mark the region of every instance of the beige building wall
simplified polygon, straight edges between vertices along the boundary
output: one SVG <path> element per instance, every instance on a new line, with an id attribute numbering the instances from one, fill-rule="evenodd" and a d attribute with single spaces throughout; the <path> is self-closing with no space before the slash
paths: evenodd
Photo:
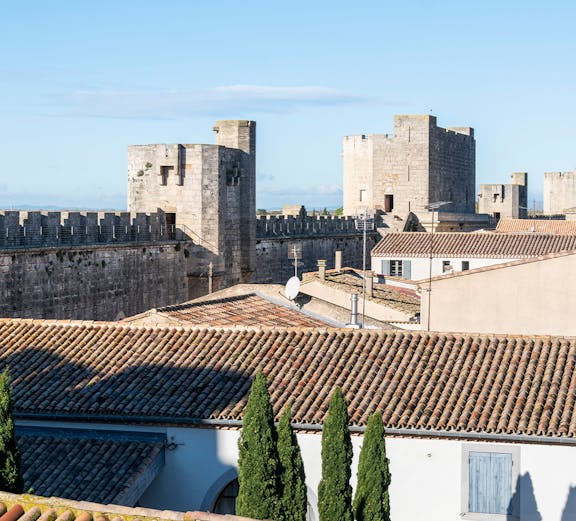
<path id="1" fill-rule="evenodd" d="M 445 201 L 454 201 L 446 210 L 457 212 L 474 212 L 475 176 L 475 144 L 473 129 L 466 127 L 445 129 L 437 126 L 435 117 L 427 115 L 395 115 L 394 120 L 394 135 L 380 134 L 353 136 L 346 136 L 343 141 L 343 181 L 344 215 L 352 215 L 361 212 L 364 208 L 404 216 L 411 212 L 421 212 L 430 202 Z"/>
<path id="2" fill-rule="evenodd" d="M 543 258 L 439 279 L 432 281 L 432 292 L 422 291 L 422 323 L 425 330 L 428 323 L 428 311 L 430 308 L 430 331 L 448 331 L 509 334 L 576 335 L 576 279 L 573 275 L 576 271 L 576 252 Z M 422 288 L 427 290 L 427 283 L 423 283 Z"/>

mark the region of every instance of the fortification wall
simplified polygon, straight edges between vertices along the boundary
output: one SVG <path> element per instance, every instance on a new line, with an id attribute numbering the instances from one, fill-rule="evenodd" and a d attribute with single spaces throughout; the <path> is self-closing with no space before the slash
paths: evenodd
<path id="1" fill-rule="evenodd" d="M 286 236 L 325 236 L 360 233 L 356 228 L 356 223 L 354 217 L 312 216 L 303 217 L 295 216 L 281 216 L 258 216 L 256 223 L 256 237 L 260 238 Z M 376 226 L 382 222 L 377 219 Z"/>
<path id="2" fill-rule="evenodd" d="M 181 231 L 179 237 L 175 227 L 167 225 L 164 213 L 94 212 L 63 211 L 59 212 L 25 211 L 0 211 L 0 249 L 11 248 L 50 247 L 159 241 L 165 241 L 184 237 Z"/>
<path id="3" fill-rule="evenodd" d="M 286 283 L 289 278 L 294 275 L 294 260 L 288 257 L 295 243 L 301 246 L 302 258 L 299 262 L 298 271 L 299 276 L 304 272 L 317 271 L 317 259 L 327 259 L 327 269 L 334 268 L 335 251 L 343 251 L 343 265 L 352 267 L 361 268 L 363 263 L 363 234 L 339 234 L 341 235 L 278 237 L 270 237 L 257 239 L 256 249 L 257 269 L 252 277 L 252 282 L 259 283 Z M 370 252 L 380 238 L 378 232 L 367 233 L 367 266 L 370 264 Z"/>
<path id="4" fill-rule="evenodd" d="M 187 275 L 190 265 L 197 261 L 199 246 L 188 243 L 167 243 L 162 245 L 156 244 L 93 246 L 8 250 L 0 251 L 0 317 L 25 317 L 71 319 L 110 320 L 139 313 L 151 308 L 180 302 L 188 299 L 188 286 Z"/>

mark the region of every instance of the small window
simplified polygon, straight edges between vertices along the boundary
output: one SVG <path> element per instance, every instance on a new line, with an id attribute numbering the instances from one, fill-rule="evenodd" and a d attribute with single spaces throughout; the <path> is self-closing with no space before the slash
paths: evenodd
<path id="1" fill-rule="evenodd" d="M 392 212 L 394 208 L 394 196 L 391 194 L 386 194 L 384 197 L 384 211 L 388 213 L 388 212 Z"/>
<path id="2" fill-rule="evenodd" d="M 462 271 L 468 271 L 470 269 L 469 265 L 469 261 L 462 261 L 461 268 Z"/>
<path id="3" fill-rule="evenodd" d="M 170 170 L 173 170 L 173 166 L 161 166 L 160 169 L 161 185 L 165 187 L 168 183 L 168 178 Z"/>
<path id="4" fill-rule="evenodd" d="M 366 202 L 367 200 L 367 190 L 363 189 L 361 189 L 360 192 L 360 202 Z"/>
<path id="5" fill-rule="evenodd" d="M 238 495 L 239 484 L 237 479 L 235 479 L 227 485 L 221 492 L 215 502 L 213 512 L 217 514 L 227 514 L 236 515 L 236 499 Z"/>
<path id="6" fill-rule="evenodd" d="M 390 268 L 389 272 L 390 276 L 402 277 L 403 275 L 403 264 L 401 260 L 390 260 Z"/>
<path id="7" fill-rule="evenodd" d="M 452 271 L 452 267 L 450 261 L 448 260 L 444 260 L 442 263 L 442 269 L 443 273 L 447 273 Z"/>
<path id="8" fill-rule="evenodd" d="M 465 444 L 463 448 L 463 462 L 462 505 L 465 519 L 483 520 L 509 519 L 501 516 L 517 516 L 519 508 L 518 495 L 516 489 L 519 476 L 519 469 L 520 449 L 516 446 L 505 446 L 474 444 Z"/>

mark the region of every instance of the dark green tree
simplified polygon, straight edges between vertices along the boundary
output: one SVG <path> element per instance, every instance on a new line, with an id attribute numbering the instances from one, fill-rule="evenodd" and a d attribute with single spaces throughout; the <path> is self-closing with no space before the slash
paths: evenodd
<path id="1" fill-rule="evenodd" d="M 258 519 L 276 519 L 280 500 L 278 473 L 280 468 L 278 458 L 276 432 L 273 413 L 268 391 L 266 378 L 262 373 L 258 373 L 254 379 L 244 414 L 242 431 L 239 441 L 239 458 L 238 462 L 239 482 L 239 490 L 236 505 L 237 515 Z"/>
<path id="2" fill-rule="evenodd" d="M 290 423 L 291 419 L 291 410 L 288 406 L 282 413 L 278 426 L 278 450 L 281 472 L 280 471 L 281 500 L 278 518 L 283 521 L 306 521 L 307 509 L 307 497 L 304 467 L 298 442 Z"/>
<path id="3" fill-rule="evenodd" d="M 331 398 L 327 417 L 324 423 L 322 437 L 322 477 L 318 489 L 318 505 L 320 521 L 352 521 L 353 517 L 352 510 L 352 490 L 350 485 L 352 452 L 352 446 L 348 426 L 348 417 L 347 408 L 344 396 L 340 388 L 335 388 Z"/>
<path id="4" fill-rule="evenodd" d="M 9 373 L 6 368 L 0 375 L 0 490 L 7 492 L 18 493 L 22 493 L 24 484 L 22 476 L 20 472 L 20 454 L 17 447 L 12 416 L 12 391 L 10 381 Z"/>
<path id="5" fill-rule="evenodd" d="M 390 521 L 389 488 L 391 478 L 389 467 L 389 461 L 386 455 L 385 434 L 381 413 L 374 413 L 369 418 L 360 454 L 358 470 L 358 481 L 354 501 L 354 512 L 356 521 Z"/>

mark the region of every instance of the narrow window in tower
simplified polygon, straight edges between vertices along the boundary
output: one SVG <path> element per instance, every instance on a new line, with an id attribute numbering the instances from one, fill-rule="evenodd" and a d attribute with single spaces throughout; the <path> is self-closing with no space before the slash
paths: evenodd
<path id="1" fill-rule="evenodd" d="M 391 212 L 394 208 L 394 198 L 393 194 L 385 194 L 384 197 L 384 211 L 388 213 L 389 212 Z"/>
<path id="2" fill-rule="evenodd" d="M 161 166 L 160 169 L 160 181 L 162 186 L 166 186 L 168 183 L 168 178 L 170 170 L 173 170 L 173 166 Z"/>
<path id="3" fill-rule="evenodd" d="M 365 189 L 361 189 L 360 192 L 360 202 L 366 202 L 367 198 L 367 192 Z"/>

